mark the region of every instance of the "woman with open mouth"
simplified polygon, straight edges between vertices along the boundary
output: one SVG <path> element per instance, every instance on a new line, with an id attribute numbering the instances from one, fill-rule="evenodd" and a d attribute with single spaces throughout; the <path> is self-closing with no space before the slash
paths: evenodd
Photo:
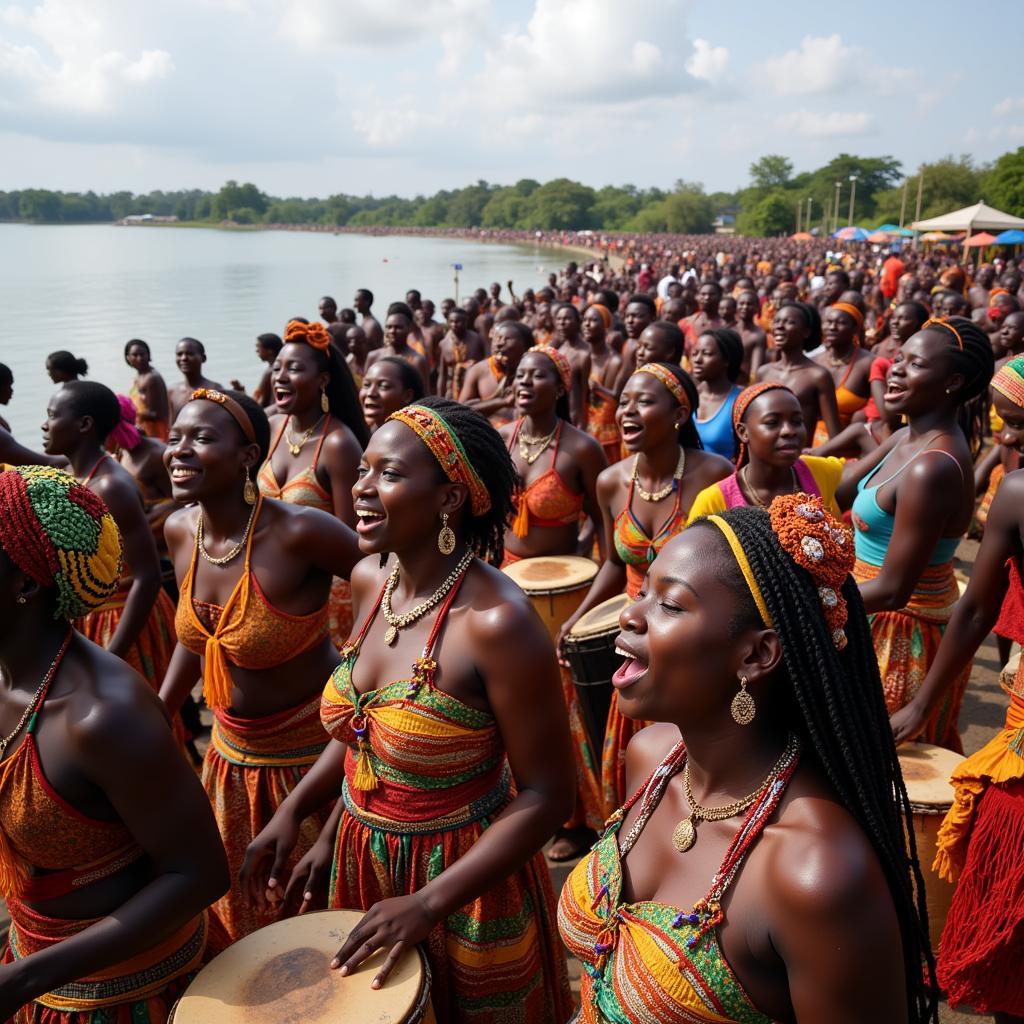
<path id="1" fill-rule="evenodd" d="M 347 974 L 379 948 L 388 954 L 375 968 L 374 988 L 382 985 L 403 951 L 425 940 L 437 1019 L 564 1024 L 572 1012 L 563 951 L 553 928 L 554 897 L 541 847 L 572 810 L 573 762 L 554 652 L 548 633 L 519 587 L 485 560 L 500 561 L 506 524 L 511 516 L 515 470 L 499 435 L 484 417 L 451 401 L 432 397 L 402 409 L 375 433 L 364 455 L 354 493 L 360 548 L 368 556 L 353 573 L 353 593 L 361 626 L 323 692 L 321 717 L 333 739 L 319 761 L 252 845 L 245 876 L 256 895 L 303 893 L 303 908 L 330 881 L 329 906 L 367 911 L 331 965 Z M 300 823 L 326 800 L 339 801 L 316 849 L 291 872 L 280 870 Z"/>
<path id="2" fill-rule="evenodd" d="M 598 478 L 597 495 L 602 514 L 607 555 L 584 601 L 562 628 L 560 642 L 585 612 L 624 591 L 633 599 L 638 595 L 646 571 L 662 547 L 684 527 L 694 498 L 704 489 L 732 473 L 732 464 L 720 456 L 704 451 L 692 417 L 698 403 L 697 390 L 690 376 L 677 365 L 666 363 L 646 363 L 630 376 L 620 398 L 617 421 L 628 458 L 608 467 Z M 624 758 L 627 741 L 642 726 L 622 717 L 615 700 L 611 701 L 602 756 L 602 796 L 606 814 L 621 804 L 624 797 Z"/>
<path id="3" fill-rule="evenodd" d="M 972 408 L 987 391 L 995 363 L 989 339 L 977 325 L 962 317 L 930 320 L 899 349 L 887 377 L 886 410 L 905 417 L 908 423 L 866 458 L 846 464 L 837 497 L 842 507 L 852 507 L 857 559 L 854 570 L 869 616 L 889 713 L 894 714 L 914 698 L 930 667 L 959 594 L 952 558 L 971 521 L 975 502 L 972 446 L 978 415 Z M 963 752 L 956 721 L 971 669 L 969 663 L 957 679 L 951 681 L 941 706 L 936 706 L 922 734 L 926 742 Z"/>
<path id="4" fill-rule="evenodd" d="M 621 612 L 618 648 L 625 661 L 613 680 L 623 713 L 635 720 L 658 722 L 632 738 L 626 760 L 628 801 L 612 815 L 604 836 L 567 879 L 560 898 L 559 925 L 565 945 L 582 961 L 580 1024 L 721 1022 L 828 1021 L 840 1024 L 934 1022 L 938 995 L 926 931 L 923 877 L 904 823 L 911 810 L 885 711 L 868 625 L 857 587 L 849 574 L 854 554 L 850 532 L 811 495 L 795 494 L 774 499 L 768 509 L 743 506 L 700 520 L 668 543 L 651 565 L 638 601 Z"/>
<path id="5" fill-rule="evenodd" d="M 365 422 L 371 434 L 381 427 L 394 412 L 422 398 L 424 394 L 422 377 L 409 363 L 395 356 L 385 356 L 373 364 L 362 379 L 359 391 L 359 399 Z"/>
<path id="6" fill-rule="evenodd" d="M 176 618 L 177 644 L 160 695 L 173 713 L 200 678 L 204 697 L 215 718 L 201 780 L 215 810 L 233 878 L 237 880 L 247 845 L 315 761 L 328 739 L 318 717 L 319 693 L 339 659 L 328 634 L 328 601 L 333 577 L 348 578 L 360 556 L 354 532 L 330 512 L 263 497 L 252 478 L 269 451 L 270 427 L 263 409 L 244 393 L 197 390 L 173 423 L 164 457 L 176 501 L 186 506 L 170 516 L 164 529 L 180 592 Z M 275 918 L 252 903 L 236 883 L 213 908 L 233 942 Z M 293 838 L 297 860 L 315 841 L 330 808 L 316 808 Z"/>
<path id="7" fill-rule="evenodd" d="M 257 484 L 262 494 L 284 502 L 320 509 L 333 515 L 353 529 L 356 523 L 351 497 L 361 455 L 369 436 L 350 371 L 323 324 L 292 320 L 285 329 L 284 344 L 272 366 L 271 379 L 276 413 L 269 418 L 273 439 L 269 453 L 257 475 Z M 329 624 L 332 641 L 340 651 L 352 630 L 351 590 L 348 580 L 336 577 L 332 584 L 329 606 Z"/>

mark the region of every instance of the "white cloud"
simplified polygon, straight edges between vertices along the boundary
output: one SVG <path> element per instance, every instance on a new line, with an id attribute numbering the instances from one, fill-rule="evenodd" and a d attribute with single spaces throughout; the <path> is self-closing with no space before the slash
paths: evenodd
<path id="1" fill-rule="evenodd" d="M 693 77 L 711 82 L 716 82 L 722 79 L 727 70 L 730 56 L 727 48 L 713 46 L 708 40 L 697 38 L 693 42 L 694 52 L 686 64 L 686 69 Z"/>
<path id="2" fill-rule="evenodd" d="M 874 115 L 864 112 L 839 112 L 819 113 L 807 110 L 798 110 L 776 117 L 775 124 L 778 129 L 809 138 L 826 138 L 844 136 L 861 136 L 870 134 L 875 130 L 876 120 Z"/>
<path id="3" fill-rule="evenodd" d="M 1024 110 L 1024 97 L 1018 98 L 1007 97 L 995 105 L 992 110 L 992 113 L 997 116 L 1005 116 L 1019 110 Z"/>

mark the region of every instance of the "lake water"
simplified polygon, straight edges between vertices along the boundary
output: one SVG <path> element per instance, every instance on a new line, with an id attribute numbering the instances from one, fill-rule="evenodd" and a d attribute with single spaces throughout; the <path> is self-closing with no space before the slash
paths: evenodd
<path id="1" fill-rule="evenodd" d="M 89 378 L 126 393 L 133 374 L 122 358 L 126 340 L 137 336 L 150 342 L 155 364 L 170 385 L 180 379 L 172 355 L 181 336 L 198 337 L 207 349 L 206 375 L 223 383 L 237 377 L 251 390 L 263 368 L 254 354 L 255 336 L 270 331 L 281 334 L 290 316 L 317 317 L 318 298 L 328 293 L 342 306 L 350 306 L 356 288 L 367 287 L 375 294 L 374 313 L 382 322 L 388 305 L 414 287 L 437 303 L 454 292 L 452 263 L 461 263 L 460 296 L 496 281 L 514 280 L 517 291 L 544 283 L 548 273 L 563 264 L 563 254 L 549 249 L 400 236 L 378 237 L 297 232 L 112 226 L 45 226 L 0 224 L 0 360 L 13 368 L 15 379 L 13 402 L 1 412 L 22 442 L 37 448 L 46 401 L 54 389 L 43 364 L 49 352 L 64 348 L 89 361 Z"/>

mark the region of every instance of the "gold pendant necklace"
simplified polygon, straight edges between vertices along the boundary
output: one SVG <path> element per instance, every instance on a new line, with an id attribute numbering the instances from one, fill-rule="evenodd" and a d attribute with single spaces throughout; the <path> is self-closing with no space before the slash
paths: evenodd
<path id="1" fill-rule="evenodd" d="M 766 503 L 762 500 L 753 487 L 749 482 L 748 476 L 749 462 L 742 467 L 737 475 L 748 495 L 752 498 L 755 505 L 762 508 L 766 508 L 770 502 Z M 790 493 L 796 493 L 799 489 L 799 485 L 795 470 L 791 466 L 791 483 L 792 489 Z"/>
<path id="2" fill-rule="evenodd" d="M 518 439 L 520 457 L 529 465 L 534 464 L 544 452 L 550 446 L 558 431 L 557 423 L 553 431 L 548 435 L 538 438 L 531 437 L 520 430 Z"/>
<path id="3" fill-rule="evenodd" d="M 651 503 L 659 502 L 672 493 L 677 483 L 681 480 L 685 470 L 686 454 L 685 449 L 680 448 L 677 465 L 669 484 L 657 491 L 651 492 L 644 490 L 639 480 L 638 471 L 639 453 L 634 458 L 632 472 L 632 479 L 637 494 L 645 501 Z"/>
<path id="4" fill-rule="evenodd" d="M 316 429 L 322 421 L 323 417 L 321 417 L 309 428 L 302 433 L 297 442 L 291 434 L 291 417 L 286 421 L 285 438 L 286 444 L 292 456 L 297 457 L 300 453 L 302 448 L 308 441 Z"/>
<path id="5" fill-rule="evenodd" d="M 381 608 L 388 625 L 383 639 L 388 646 L 393 646 L 398 638 L 399 630 L 412 624 L 434 607 L 448 594 L 476 556 L 472 549 L 468 549 L 452 571 L 429 598 L 409 611 L 400 615 L 394 615 L 391 603 L 392 595 L 399 579 L 400 565 L 396 564 L 387 581 L 381 603 Z"/>

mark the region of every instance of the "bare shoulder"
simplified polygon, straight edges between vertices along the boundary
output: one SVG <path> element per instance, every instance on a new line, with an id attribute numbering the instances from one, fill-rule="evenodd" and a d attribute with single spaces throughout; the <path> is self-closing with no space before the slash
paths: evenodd
<path id="1" fill-rule="evenodd" d="M 631 794 L 645 781 L 664 759 L 681 738 L 678 727 L 667 723 L 655 723 L 640 730 L 629 742 L 625 753 L 626 793 Z"/>
<path id="2" fill-rule="evenodd" d="M 626 481 L 632 466 L 632 457 L 610 465 L 599 474 L 597 484 L 597 491 L 602 500 L 610 500 Z"/>
<path id="3" fill-rule="evenodd" d="M 190 544 L 194 537 L 198 521 L 199 509 L 198 505 L 191 505 L 177 509 L 167 517 L 164 527 L 165 537 L 172 546 L 186 537 Z"/>
<path id="4" fill-rule="evenodd" d="M 729 460 L 715 453 L 699 450 L 687 450 L 688 470 L 694 474 L 703 486 L 708 486 L 731 475 L 735 468 Z"/>

